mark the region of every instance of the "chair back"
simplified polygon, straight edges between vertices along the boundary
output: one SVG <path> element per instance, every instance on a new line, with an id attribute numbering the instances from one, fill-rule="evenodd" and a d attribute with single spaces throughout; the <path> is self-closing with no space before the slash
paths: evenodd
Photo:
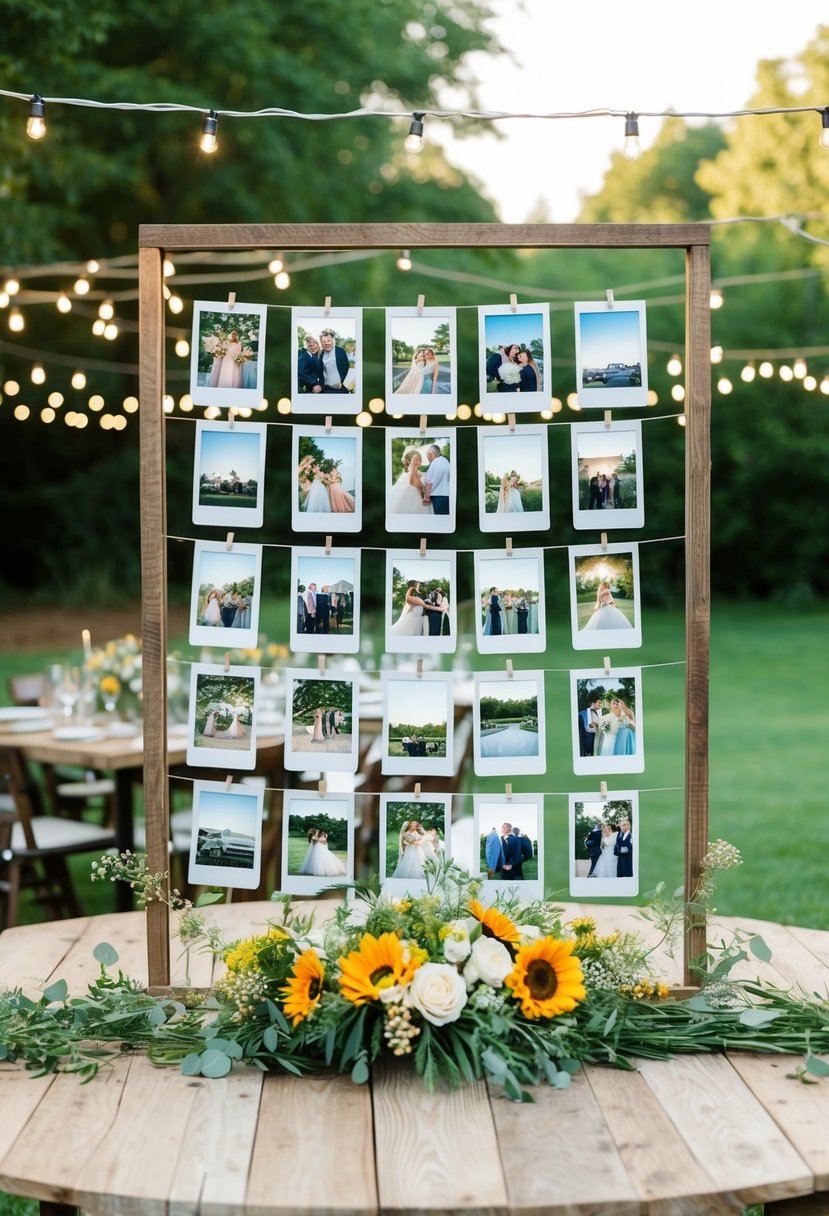
<path id="1" fill-rule="evenodd" d="M 28 850 L 37 848 L 31 820 L 37 815 L 39 808 L 39 795 L 22 757 L 17 749 L 6 746 L 0 746 L 0 777 L 7 793 L 12 799 L 14 809 L 11 813 L 11 819 L 20 823 Z"/>
<path id="2" fill-rule="evenodd" d="M 17 706 L 36 706 L 45 704 L 48 690 L 46 676 L 42 673 L 15 674 L 9 677 L 7 684 L 9 695 L 13 704 Z"/>

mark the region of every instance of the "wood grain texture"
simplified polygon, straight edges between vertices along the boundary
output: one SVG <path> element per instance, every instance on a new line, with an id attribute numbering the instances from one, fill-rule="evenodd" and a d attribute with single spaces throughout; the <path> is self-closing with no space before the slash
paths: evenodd
<path id="1" fill-rule="evenodd" d="M 492 1091 L 490 1097 L 499 1151 L 503 1164 L 511 1212 L 525 1216 L 639 1216 L 641 1204 L 610 1133 L 600 1107 L 584 1073 L 577 1074 L 568 1090 L 554 1090 L 545 1086 L 531 1089 L 536 1104 L 532 1108 L 507 1100 Z"/>
<path id="2" fill-rule="evenodd" d="M 10 928 L 0 935 L 0 991 L 21 987 L 27 996 L 36 997 L 62 963 L 85 928 L 88 917 Z"/>
<path id="3" fill-rule="evenodd" d="M 484 1082 L 430 1095 L 421 1084 L 412 1085 L 410 1071 L 397 1062 L 387 1062 L 374 1070 L 373 1087 L 377 1181 L 381 1210 L 405 1216 L 434 1216 L 438 1213 L 462 1211 L 473 1216 L 497 1216 L 508 1211 L 506 1183 L 493 1116 Z"/>
<path id="4" fill-rule="evenodd" d="M 355 1086 L 348 1077 L 310 1078 L 270 1075 L 265 1078 L 260 1105 L 258 1127 L 250 1169 L 245 1210 L 252 1213 L 295 1214 L 314 1211 L 315 1216 L 371 1216 L 378 1209 L 372 1136 L 371 1096 L 367 1086 Z"/>
<path id="5" fill-rule="evenodd" d="M 165 377 L 162 250 L 142 247 L 139 252 L 139 297 L 140 503 L 142 589 L 142 679 L 144 710 L 144 790 L 147 858 L 150 871 L 169 871 L 169 797 L 166 766 L 167 738 L 167 685 L 166 464 L 163 400 Z M 165 904 L 156 901 L 147 908 L 149 976 L 150 984 L 168 984 L 170 977 L 168 910 Z"/>
<path id="6" fill-rule="evenodd" d="M 504 224 L 498 223 L 438 224 L 261 224 L 143 225 L 139 226 L 139 248 L 151 247 L 169 250 L 226 248 L 332 250 L 363 248 L 410 249 L 464 247 L 509 248 L 601 247 L 606 248 L 683 248 L 710 245 L 710 228 L 708 224 Z"/>
<path id="7" fill-rule="evenodd" d="M 14 1174 L 6 1170 L 5 1161 L 18 1136 L 26 1126 L 55 1079 L 53 1075 L 36 1078 L 22 1069 L 4 1065 L 0 1070 L 0 1153 L 0 1191 L 16 1189 L 9 1182 L 17 1182 Z"/>
<path id="8" fill-rule="evenodd" d="M 710 558 L 710 488 L 711 470 L 710 437 L 711 390 L 710 337 L 710 255 L 707 247 L 691 247 L 686 256 L 686 376 L 685 426 L 686 678 L 685 827 L 685 889 L 690 895 L 697 887 L 708 843 L 709 767 Z M 684 983 L 695 982 L 689 964 L 705 950 L 705 926 L 686 921 Z"/>

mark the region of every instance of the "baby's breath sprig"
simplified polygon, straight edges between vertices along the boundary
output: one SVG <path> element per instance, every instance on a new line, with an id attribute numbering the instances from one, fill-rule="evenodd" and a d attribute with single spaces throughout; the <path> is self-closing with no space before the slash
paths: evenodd
<path id="1" fill-rule="evenodd" d="M 165 903 L 175 912 L 192 908 L 192 902 L 182 897 L 177 889 L 168 890 L 167 881 L 169 877 L 168 872 L 153 872 L 148 869 L 146 855 L 133 853 L 128 850 L 117 855 L 105 854 L 91 864 L 91 881 L 125 881 L 135 893 L 139 907 L 144 908 L 147 904 L 155 901 Z"/>

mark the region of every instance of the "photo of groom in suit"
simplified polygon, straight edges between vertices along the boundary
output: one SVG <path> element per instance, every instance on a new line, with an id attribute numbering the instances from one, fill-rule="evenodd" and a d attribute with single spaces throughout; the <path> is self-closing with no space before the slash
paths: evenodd
<path id="1" fill-rule="evenodd" d="M 322 380 L 321 389 L 322 393 L 349 393 L 345 383 L 350 367 L 347 353 L 343 347 L 335 345 L 335 333 L 330 329 L 323 329 L 320 333 L 320 342 L 322 349 L 320 356 L 320 360 L 322 371 Z"/>
<path id="2" fill-rule="evenodd" d="M 590 859 L 590 866 L 587 877 L 592 875 L 601 854 L 601 841 L 602 837 L 601 822 L 596 822 L 588 834 L 584 839 L 584 843 Z"/>
<path id="3" fill-rule="evenodd" d="M 493 826 L 487 836 L 485 842 L 485 855 L 488 878 L 492 879 L 501 877 L 505 859 L 503 839 L 509 832 L 512 826 L 506 823 L 501 825 L 501 833 Z"/>
<path id="4" fill-rule="evenodd" d="M 630 820 L 626 818 L 621 820 L 614 847 L 614 853 L 617 858 L 617 878 L 629 878 L 633 876 L 633 847 Z"/>
<path id="5" fill-rule="evenodd" d="M 578 717 L 579 747 L 581 756 L 593 756 L 595 747 L 596 735 L 602 712 L 603 691 L 595 690 L 590 693 L 587 705 L 579 712 Z"/>

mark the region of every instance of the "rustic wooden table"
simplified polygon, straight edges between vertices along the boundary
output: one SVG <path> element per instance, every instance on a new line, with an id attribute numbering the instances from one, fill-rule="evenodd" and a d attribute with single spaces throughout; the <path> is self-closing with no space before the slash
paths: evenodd
<path id="1" fill-rule="evenodd" d="M 48 1213 L 78 1208 L 94 1214 L 259 1214 L 474 1213 L 480 1216 L 597 1216 L 718 1216 L 763 1201 L 767 1212 L 816 1216 L 829 1210 L 829 1082 L 806 1086 L 787 1078 L 791 1058 L 747 1055 L 685 1057 L 666 1062 L 643 1061 L 635 1073 L 588 1066 L 565 1092 L 538 1088 L 535 1105 L 515 1105 L 482 1083 L 429 1096 L 413 1075 L 393 1066 L 376 1070 L 370 1086 L 356 1087 L 348 1078 L 301 1079 L 239 1069 L 222 1080 L 189 1079 L 173 1068 L 154 1068 L 142 1056 L 128 1054 L 86 1086 L 70 1075 L 34 1079 L 17 1066 L 0 1066 L 0 1189 L 39 1199 Z M 117 946 L 122 970 L 138 978 L 146 974 L 144 916 L 131 912 L 17 928 L 0 934 L 0 989 L 18 985 L 34 996 L 44 982 L 64 977 L 72 991 L 82 991 L 95 968 L 91 950 L 103 939 Z M 773 964 L 761 968 L 769 979 L 825 993 L 829 974 L 829 933 L 742 920 L 720 923 L 761 932 L 773 951 Z M 210 910 L 229 937 L 263 926 L 272 908 L 269 903 L 249 903 Z M 568 915 L 598 914 L 601 927 L 632 925 L 631 909 L 568 905 Z M 194 984 L 210 983 L 209 961 L 197 955 L 190 971 Z"/>

